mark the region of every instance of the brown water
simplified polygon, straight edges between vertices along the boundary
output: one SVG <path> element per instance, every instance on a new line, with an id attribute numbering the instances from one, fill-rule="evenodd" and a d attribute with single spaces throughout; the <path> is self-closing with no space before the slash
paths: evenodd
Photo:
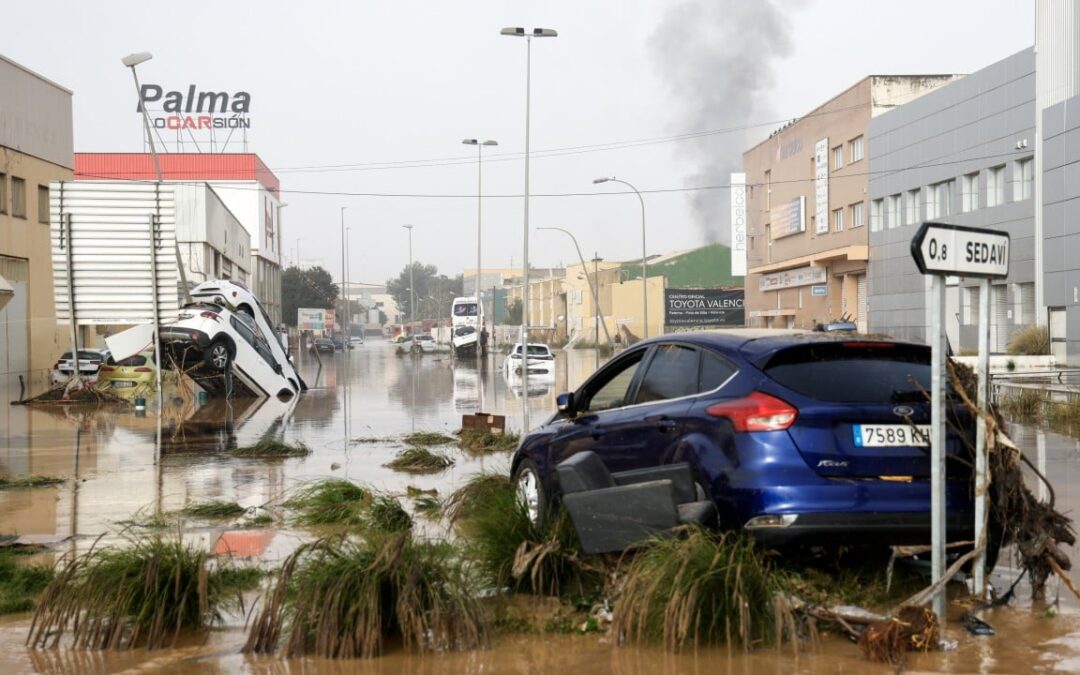
<path id="1" fill-rule="evenodd" d="M 382 467 L 403 447 L 395 439 L 411 431 L 453 431 L 460 427 L 461 414 L 474 412 L 482 395 L 485 411 L 507 415 L 509 428 L 521 427 L 521 388 L 501 377 L 501 357 L 492 358 L 479 372 L 472 361 L 455 366 L 449 357 L 399 358 L 387 343 L 372 342 L 350 353 L 334 355 L 319 374 L 311 362 L 300 366 L 313 390 L 293 401 L 213 401 L 202 406 L 167 399 L 162 417 L 162 444 L 156 445 L 158 416 L 138 417 L 130 411 L 0 407 L 0 472 L 55 475 L 72 479 L 56 488 L 0 491 L 0 533 L 17 533 L 61 552 L 84 549 L 103 533 L 112 540 L 134 513 L 177 509 L 194 500 L 225 499 L 253 508 L 273 503 L 300 482 L 333 475 L 403 494 L 407 485 L 437 489 L 444 496 L 477 470 L 505 471 L 507 456 L 473 458 L 451 449 L 456 465 L 436 476 L 407 476 Z M 891 672 L 864 660 L 856 647 L 837 637 L 793 654 L 790 649 L 746 653 L 715 648 L 673 656 L 657 649 L 616 648 L 599 636 L 515 636 L 499 638 L 490 649 L 470 653 L 420 656 L 395 652 L 371 661 L 285 660 L 242 656 L 243 620 L 236 617 L 211 634 L 205 643 L 154 652 L 96 653 L 27 650 L 24 645 L 29 616 L 17 615 L 0 619 L 0 673 L 394 673 L 792 673 Z M 1052 612 L 1023 600 L 983 615 L 999 631 L 995 637 L 970 637 L 957 623 L 948 626 L 947 638 L 958 641 L 956 651 L 911 656 L 908 670 L 932 672 L 1080 672 L 1080 608 L 1067 589 L 1051 584 L 1050 602 L 1060 593 L 1061 606 Z M 1072 514 L 1080 504 L 1080 443 L 1070 438 L 1015 426 L 1012 437 L 1051 478 L 1059 507 Z M 185 535 L 217 551 L 230 550 L 257 563 L 277 565 L 307 533 L 301 531 L 195 526 Z M 595 367 L 592 352 L 559 353 L 556 376 L 549 381 L 530 381 L 530 420 L 534 426 L 552 413 L 556 393 L 576 387 Z M 265 436 L 305 442 L 314 450 L 310 457 L 275 461 L 229 458 L 221 451 L 253 443 Z M 1000 589 L 1018 575 L 1003 562 L 992 577 Z M 360 437 L 385 439 L 375 443 L 350 442 Z"/>

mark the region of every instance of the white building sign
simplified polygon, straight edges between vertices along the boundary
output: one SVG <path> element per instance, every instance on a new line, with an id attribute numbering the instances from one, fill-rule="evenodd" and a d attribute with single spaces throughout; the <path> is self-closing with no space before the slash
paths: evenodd
<path id="1" fill-rule="evenodd" d="M 828 155 L 828 137 L 816 141 L 815 149 L 815 206 L 816 234 L 826 234 L 829 230 L 829 199 L 828 176 L 829 172 Z"/>
<path id="2" fill-rule="evenodd" d="M 771 237 L 775 239 L 805 232 L 806 228 L 805 205 L 805 196 L 799 196 L 773 207 L 769 212 Z"/>
<path id="3" fill-rule="evenodd" d="M 732 173 L 730 177 L 731 234 L 731 276 L 745 276 L 747 272 L 746 217 L 746 173 Z"/>
<path id="4" fill-rule="evenodd" d="M 808 266 L 769 274 L 760 275 L 759 280 L 759 290 L 764 291 L 777 290 L 801 286 L 823 284 L 827 282 L 827 273 L 825 267 Z"/>

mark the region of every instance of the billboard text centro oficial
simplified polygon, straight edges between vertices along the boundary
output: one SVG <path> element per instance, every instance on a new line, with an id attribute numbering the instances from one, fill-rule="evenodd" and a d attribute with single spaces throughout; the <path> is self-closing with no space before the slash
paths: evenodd
<path id="1" fill-rule="evenodd" d="M 744 315 L 744 291 L 740 289 L 665 289 L 665 326 L 673 328 L 698 328 L 743 326 L 745 322 Z"/>

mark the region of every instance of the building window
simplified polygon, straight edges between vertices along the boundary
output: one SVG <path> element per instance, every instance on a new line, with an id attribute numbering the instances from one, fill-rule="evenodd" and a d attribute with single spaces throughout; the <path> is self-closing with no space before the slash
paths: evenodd
<path id="1" fill-rule="evenodd" d="M 988 170 L 987 179 L 987 207 L 993 207 L 1004 203 L 1005 199 L 1005 165 L 999 165 Z"/>
<path id="2" fill-rule="evenodd" d="M 870 217 L 870 230 L 873 232 L 877 232 L 883 230 L 883 218 L 884 200 L 882 199 L 871 200 Z"/>
<path id="3" fill-rule="evenodd" d="M 888 197 L 886 219 L 888 228 L 892 229 L 901 225 L 901 194 L 895 194 Z"/>
<path id="4" fill-rule="evenodd" d="M 48 224 L 50 220 L 49 186 L 38 185 L 38 197 L 37 206 L 39 223 Z"/>
<path id="5" fill-rule="evenodd" d="M 926 198 L 927 198 L 927 218 L 930 219 L 942 218 L 951 215 L 951 206 L 953 179 L 928 186 Z"/>
<path id="6" fill-rule="evenodd" d="M 1013 200 L 1019 201 L 1031 198 L 1033 191 L 1034 167 L 1032 158 L 1028 157 L 1014 162 L 1014 177 Z"/>
<path id="7" fill-rule="evenodd" d="M 850 163 L 854 163 L 863 159 L 864 157 L 863 140 L 863 136 L 860 135 L 849 142 L 850 154 Z"/>
<path id="8" fill-rule="evenodd" d="M 863 202 L 858 202 L 850 205 L 851 215 L 851 228 L 858 228 L 865 225 L 864 214 L 864 206 Z"/>
<path id="9" fill-rule="evenodd" d="M 833 158 L 833 170 L 841 169 L 844 165 L 844 159 L 843 146 L 841 145 L 833 148 L 832 152 Z"/>
<path id="10" fill-rule="evenodd" d="M 832 210 L 833 218 L 833 226 L 835 232 L 842 232 L 844 229 L 844 208 Z"/>
<path id="11" fill-rule="evenodd" d="M 905 207 L 905 215 L 904 224 L 916 224 L 919 220 L 920 212 L 919 204 L 921 195 L 921 189 L 916 189 L 908 191 Z"/>
<path id="12" fill-rule="evenodd" d="M 6 174 L 0 172 L 0 214 L 7 213 L 7 180 Z"/>
<path id="13" fill-rule="evenodd" d="M 962 177 L 962 202 L 961 204 L 962 212 L 969 212 L 978 209 L 979 205 L 979 172 L 967 174 Z"/>
<path id="14" fill-rule="evenodd" d="M 14 217 L 25 218 L 26 214 L 26 206 L 25 183 L 24 179 L 12 176 L 11 180 L 12 200 L 12 214 Z"/>

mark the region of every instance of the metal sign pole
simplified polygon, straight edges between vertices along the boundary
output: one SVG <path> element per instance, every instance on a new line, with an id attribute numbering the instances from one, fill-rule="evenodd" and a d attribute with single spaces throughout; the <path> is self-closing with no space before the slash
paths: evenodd
<path id="1" fill-rule="evenodd" d="M 991 284 L 988 279 L 982 279 L 979 285 L 979 308 L 977 374 L 977 405 L 979 417 L 976 428 L 975 499 L 975 518 L 974 529 L 976 546 L 983 545 L 984 549 L 974 560 L 974 590 L 977 597 L 985 597 L 987 588 L 985 571 L 986 555 L 985 547 L 987 534 L 986 526 L 988 497 L 987 462 L 987 421 L 986 417 L 989 407 L 990 394 L 989 380 L 990 296 Z"/>
<path id="2" fill-rule="evenodd" d="M 945 574 L 946 531 L 945 512 L 946 403 L 945 390 L 946 374 L 945 285 L 943 276 L 935 275 L 931 277 L 928 303 L 931 315 L 930 340 L 931 352 L 931 547 L 932 582 L 937 583 Z M 946 617 L 946 595 L 944 588 L 933 597 L 933 609 L 942 625 Z"/>

